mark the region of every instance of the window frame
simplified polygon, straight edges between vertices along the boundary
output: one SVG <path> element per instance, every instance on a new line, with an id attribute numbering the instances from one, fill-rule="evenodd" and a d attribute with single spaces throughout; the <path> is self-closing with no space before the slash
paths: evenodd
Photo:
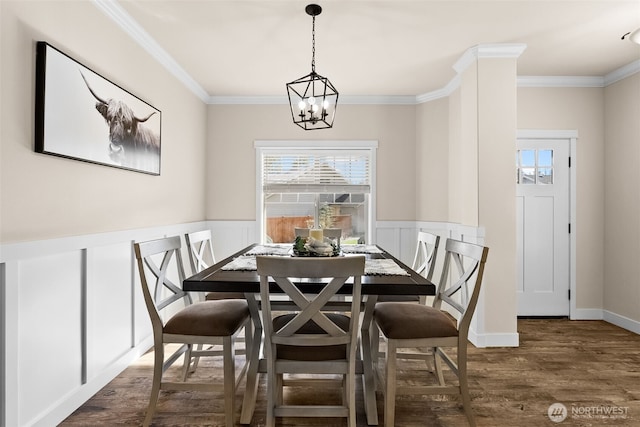
<path id="1" fill-rule="evenodd" d="M 279 141 L 255 140 L 254 144 L 256 159 L 256 209 L 257 231 L 260 243 L 265 243 L 265 211 L 263 203 L 264 198 L 263 189 L 263 164 L 262 160 L 264 154 L 285 153 L 289 150 L 305 150 L 310 151 L 319 150 L 339 153 L 345 150 L 366 152 L 370 160 L 370 186 L 367 228 L 365 232 L 365 238 L 368 243 L 375 243 L 375 237 L 373 230 L 376 219 L 375 213 L 376 199 L 376 160 L 378 144 L 378 140 L 305 140 Z"/>

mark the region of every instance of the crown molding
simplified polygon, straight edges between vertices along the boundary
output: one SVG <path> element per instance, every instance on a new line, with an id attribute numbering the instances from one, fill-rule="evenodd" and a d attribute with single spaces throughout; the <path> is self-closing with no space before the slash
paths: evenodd
<path id="1" fill-rule="evenodd" d="M 604 76 L 604 86 L 607 86 L 632 75 L 640 72 L 640 59 L 615 70 Z"/>
<path id="2" fill-rule="evenodd" d="M 214 105 L 288 105 L 288 98 L 284 96 L 211 96 L 121 7 L 116 0 L 92 0 L 95 5 L 99 9 L 126 32 L 135 41 L 200 99 L 207 104 Z M 351 95 L 340 96 L 340 103 L 344 105 L 414 105 L 428 102 L 448 96 L 460 86 L 460 74 L 480 58 L 517 58 L 526 50 L 527 44 L 480 44 L 467 49 L 453 66 L 457 74 L 442 88 L 415 96 L 407 95 L 373 95 L 369 96 Z M 604 87 L 637 73 L 640 72 L 640 59 L 609 73 L 605 77 L 595 76 L 521 76 L 517 78 L 517 87 Z"/>
<path id="3" fill-rule="evenodd" d="M 526 48 L 527 44 L 480 44 L 467 49 L 457 62 L 453 66 L 454 70 L 459 74 L 463 72 L 474 62 L 481 58 L 518 58 Z"/>
<path id="4" fill-rule="evenodd" d="M 595 76 L 519 76 L 517 79 L 517 87 L 587 87 L 600 88 L 605 86 L 603 77 Z"/>
<path id="5" fill-rule="evenodd" d="M 115 0 L 92 0 L 95 5 L 99 9 L 126 32 L 135 41 L 190 90 L 203 101 L 207 102 L 209 97 L 208 93 L 164 50 Z"/>

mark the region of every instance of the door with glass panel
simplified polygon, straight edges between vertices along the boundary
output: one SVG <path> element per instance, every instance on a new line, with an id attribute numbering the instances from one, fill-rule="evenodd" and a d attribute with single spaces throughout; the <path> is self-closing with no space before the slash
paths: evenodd
<path id="1" fill-rule="evenodd" d="M 341 242 L 345 244 L 352 243 L 363 243 L 367 241 L 370 226 L 371 194 L 370 170 L 371 166 L 371 150 L 345 149 L 302 149 L 284 148 L 282 149 L 262 149 L 259 156 L 260 168 L 260 178 L 263 240 L 268 243 L 286 243 L 293 242 L 295 238 L 295 228 L 338 228 L 342 230 Z"/>
<path id="2" fill-rule="evenodd" d="M 518 280 L 517 284 L 518 308 L 518 316 L 562 316 L 569 315 L 570 254 L 569 193 L 569 140 L 538 140 L 518 139 L 517 144 L 516 169 L 517 173 L 516 195 Z"/>

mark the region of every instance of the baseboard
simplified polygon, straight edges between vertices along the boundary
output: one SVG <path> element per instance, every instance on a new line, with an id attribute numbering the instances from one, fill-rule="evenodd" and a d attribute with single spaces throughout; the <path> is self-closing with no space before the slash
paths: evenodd
<path id="1" fill-rule="evenodd" d="M 612 312 L 605 310 L 603 312 L 603 320 L 640 335 L 640 322 Z"/>
<path id="2" fill-rule="evenodd" d="M 513 333 L 495 333 L 477 334 L 471 329 L 468 336 L 469 340 L 474 346 L 479 348 L 492 347 L 519 347 L 519 335 L 517 332 Z"/>
<path id="3" fill-rule="evenodd" d="M 603 320 L 604 318 L 602 309 L 594 309 L 596 308 L 588 309 L 582 309 L 576 308 L 573 312 L 570 317 L 571 320 Z"/>

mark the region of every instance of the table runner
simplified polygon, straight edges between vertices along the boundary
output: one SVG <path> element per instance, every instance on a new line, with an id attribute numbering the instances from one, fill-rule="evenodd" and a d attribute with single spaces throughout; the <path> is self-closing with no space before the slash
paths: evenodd
<path id="1" fill-rule="evenodd" d="M 284 256 L 289 255 L 292 251 L 292 244 L 271 244 L 267 245 L 258 245 L 253 248 L 244 255 L 275 255 Z"/>
<path id="2" fill-rule="evenodd" d="M 394 260 L 388 259 L 367 259 L 365 262 L 365 275 L 392 275 L 411 276 L 408 272 L 400 267 Z M 257 270 L 256 261 L 255 256 L 249 255 L 241 255 L 222 267 L 222 270 L 238 270 L 253 271 Z"/>
<path id="3" fill-rule="evenodd" d="M 340 250 L 344 253 L 359 254 L 357 253 L 364 254 L 378 254 L 384 252 L 375 245 L 357 244 L 352 245 L 342 245 Z"/>

